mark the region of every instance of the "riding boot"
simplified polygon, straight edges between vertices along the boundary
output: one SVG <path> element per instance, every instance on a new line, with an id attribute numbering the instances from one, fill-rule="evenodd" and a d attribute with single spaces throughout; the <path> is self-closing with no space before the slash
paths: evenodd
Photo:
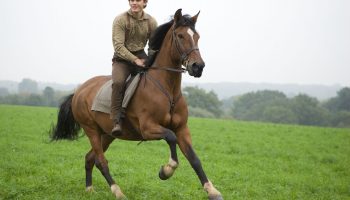
<path id="1" fill-rule="evenodd" d="M 122 133 L 121 121 L 123 116 L 122 110 L 122 105 L 124 89 L 124 85 L 122 84 L 117 84 L 113 83 L 112 86 L 111 108 L 111 118 L 113 119 L 114 125 L 114 126 L 111 132 L 111 135 L 115 137 L 121 135 Z"/>

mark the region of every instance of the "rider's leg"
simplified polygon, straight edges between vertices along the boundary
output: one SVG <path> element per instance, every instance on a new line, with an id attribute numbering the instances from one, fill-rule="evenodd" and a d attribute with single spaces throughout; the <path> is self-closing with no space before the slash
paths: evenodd
<path id="1" fill-rule="evenodd" d="M 112 86 L 111 107 L 111 119 L 113 120 L 114 124 L 111 134 L 115 136 L 121 134 L 121 120 L 123 116 L 122 107 L 123 95 L 124 97 L 125 83 L 127 78 L 130 74 L 130 68 L 127 63 L 118 61 L 113 63 L 112 68 L 113 66 L 112 73 L 112 78 L 113 82 Z"/>

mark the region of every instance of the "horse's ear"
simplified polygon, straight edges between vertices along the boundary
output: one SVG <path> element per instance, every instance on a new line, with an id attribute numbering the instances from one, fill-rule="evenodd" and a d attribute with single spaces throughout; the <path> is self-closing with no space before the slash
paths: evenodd
<path id="1" fill-rule="evenodd" d="M 174 19 L 175 25 L 182 17 L 182 9 L 181 8 L 179 9 L 175 12 Z"/>
<path id="2" fill-rule="evenodd" d="M 192 20 L 195 24 L 197 21 L 197 19 L 200 13 L 200 10 L 196 15 L 192 17 Z"/>

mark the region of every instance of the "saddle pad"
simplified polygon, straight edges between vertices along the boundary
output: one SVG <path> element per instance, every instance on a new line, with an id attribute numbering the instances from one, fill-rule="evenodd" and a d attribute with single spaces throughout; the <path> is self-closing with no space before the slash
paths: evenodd
<path id="1" fill-rule="evenodd" d="M 112 80 L 109 80 L 103 85 L 97 93 L 93 101 L 92 105 L 91 110 L 110 114 L 111 112 L 111 104 L 112 84 Z M 140 74 L 137 74 L 132 80 L 130 84 L 126 84 L 128 85 L 125 92 L 124 97 L 122 104 L 122 108 L 126 108 L 134 93 L 138 85 L 140 78 Z"/>

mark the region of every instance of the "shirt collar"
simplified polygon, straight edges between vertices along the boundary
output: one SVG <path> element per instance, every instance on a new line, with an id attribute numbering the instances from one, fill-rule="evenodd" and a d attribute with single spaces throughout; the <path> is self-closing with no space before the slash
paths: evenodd
<path id="1" fill-rule="evenodd" d="M 129 9 L 127 13 L 132 17 L 135 19 L 140 20 L 149 19 L 149 17 L 143 10 L 141 16 L 141 17 L 137 19 L 137 18 L 134 17 L 131 11 L 131 9 Z"/>

